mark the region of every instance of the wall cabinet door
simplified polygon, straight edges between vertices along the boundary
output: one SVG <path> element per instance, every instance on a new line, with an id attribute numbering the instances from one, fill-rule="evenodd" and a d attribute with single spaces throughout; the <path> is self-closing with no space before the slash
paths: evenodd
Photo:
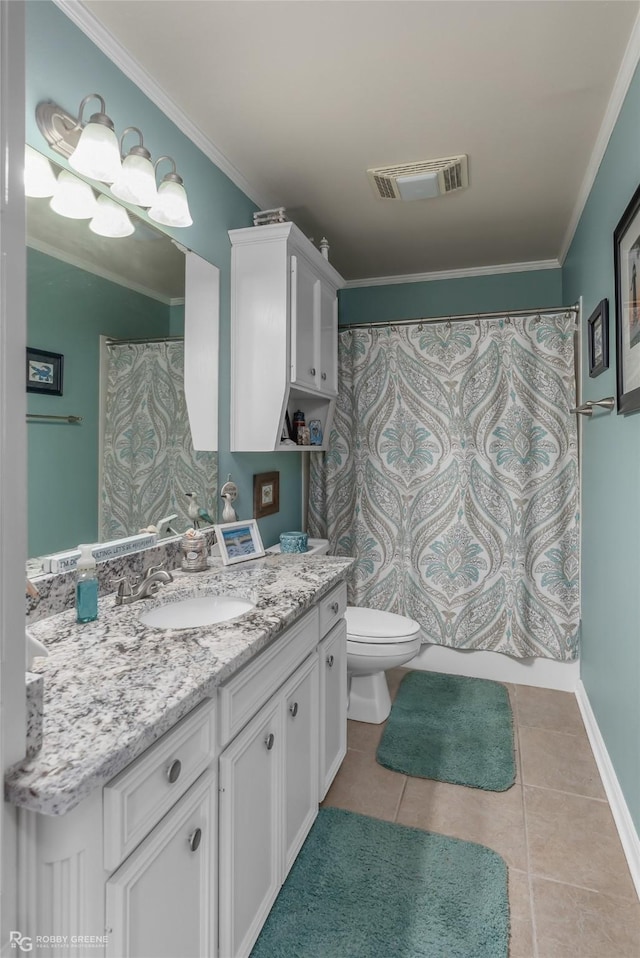
<path id="1" fill-rule="evenodd" d="M 316 389 L 320 374 L 316 352 L 316 329 L 320 305 L 321 285 L 320 280 L 304 258 L 292 254 L 291 259 L 291 381 L 296 384 Z"/>
<path id="2" fill-rule="evenodd" d="M 220 956 L 237 958 L 248 955 L 280 887 L 281 865 L 281 762 L 283 747 L 281 728 L 281 699 L 271 700 L 230 744 L 221 755 L 219 766 L 220 795 L 219 820 L 219 914 Z"/>
<path id="3" fill-rule="evenodd" d="M 346 622 L 342 619 L 319 644 L 320 673 L 320 786 L 319 801 L 324 798 L 339 768 L 346 753 L 347 670 L 346 665 Z"/>
<path id="4" fill-rule="evenodd" d="M 318 388 L 324 393 L 336 395 L 338 390 L 337 371 L 337 341 L 338 317 L 337 294 L 333 288 L 324 284 L 320 289 L 319 341 L 319 370 L 320 380 Z"/>
<path id="5" fill-rule="evenodd" d="M 318 658 L 316 653 L 296 671 L 283 690 L 283 712 L 282 716 L 285 746 L 284 829 L 284 879 L 297 855 L 317 815 L 318 803 L 319 709 L 318 697 L 319 693 Z"/>
<path id="6" fill-rule="evenodd" d="M 215 922 L 216 908 L 215 880 L 216 828 L 216 785 L 215 770 L 204 773 L 182 798 L 106 883 L 106 911 L 109 939 L 106 951 L 107 958 L 185 958 L 214 958 L 216 946 Z"/>

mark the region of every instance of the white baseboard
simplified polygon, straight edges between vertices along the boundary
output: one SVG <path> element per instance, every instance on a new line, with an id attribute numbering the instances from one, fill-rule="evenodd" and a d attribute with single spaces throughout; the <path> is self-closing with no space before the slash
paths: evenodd
<path id="1" fill-rule="evenodd" d="M 564 691 L 575 692 L 580 679 L 580 670 L 579 661 L 565 662 L 544 658 L 515 659 L 505 654 L 482 650 L 461 650 L 439 645 L 423 645 L 417 656 L 405 666 L 408 668 L 461 675 Z"/>
<path id="2" fill-rule="evenodd" d="M 578 681 L 576 692 L 576 697 L 612 813 L 634 884 L 640 898 L 640 841 L 617 777 L 582 681 Z"/>

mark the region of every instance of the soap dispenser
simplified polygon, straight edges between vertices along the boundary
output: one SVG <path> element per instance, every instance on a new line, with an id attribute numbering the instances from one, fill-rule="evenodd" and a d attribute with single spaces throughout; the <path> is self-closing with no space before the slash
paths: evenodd
<path id="1" fill-rule="evenodd" d="M 86 623 L 96 620 L 98 616 L 98 584 L 95 559 L 93 555 L 93 546 L 89 544 L 83 544 L 78 547 L 82 551 L 77 563 L 76 604 L 76 619 L 78 623 Z"/>

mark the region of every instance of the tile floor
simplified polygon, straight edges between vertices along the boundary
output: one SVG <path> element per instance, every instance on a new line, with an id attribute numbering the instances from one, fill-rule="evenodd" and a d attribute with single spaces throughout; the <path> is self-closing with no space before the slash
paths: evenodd
<path id="1" fill-rule="evenodd" d="M 574 695 L 518 685 L 508 685 L 513 712 L 517 768 L 516 784 L 506 792 L 496 793 L 428 780 L 410 778 L 377 765 L 374 754 L 384 726 L 349 722 L 347 756 L 325 800 L 326 804 L 483 844 L 500 853 L 508 865 L 511 918 L 510 958 L 640 958 L 640 907 Z M 388 673 L 392 698 L 406 670 L 398 669 Z"/>

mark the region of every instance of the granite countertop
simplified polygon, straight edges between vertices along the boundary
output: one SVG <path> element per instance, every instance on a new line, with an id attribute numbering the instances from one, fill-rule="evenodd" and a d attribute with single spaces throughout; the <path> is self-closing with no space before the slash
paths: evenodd
<path id="1" fill-rule="evenodd" d="M 12 767 L 5 778 L 5 797 L 13 803 L 44 814 L 63 815 L 83 799 L 112 778 L 267 645 L 344 577 L 353 562 L 349 557 L 270 555 L 228 568 L 214 563 L 206 573 L 174 573 L 174 581 L 164 586 L 156 597 L 116 608 L 113 594 L 99 600 L 99 619 L 83 626 L 76 623 L 74 610 L 61 613 L 30 626 L 31 633 L 48 647 L 49 658 L 37 658 L 31 671 L 44 674 L 44 735 L 42 751 Z M 138 616 L 150 608 L 198 594 L 223 594 L 252 599 L 256 608 L 235 621 L 191 629 L 161 630 L 144 626 Z"/>

